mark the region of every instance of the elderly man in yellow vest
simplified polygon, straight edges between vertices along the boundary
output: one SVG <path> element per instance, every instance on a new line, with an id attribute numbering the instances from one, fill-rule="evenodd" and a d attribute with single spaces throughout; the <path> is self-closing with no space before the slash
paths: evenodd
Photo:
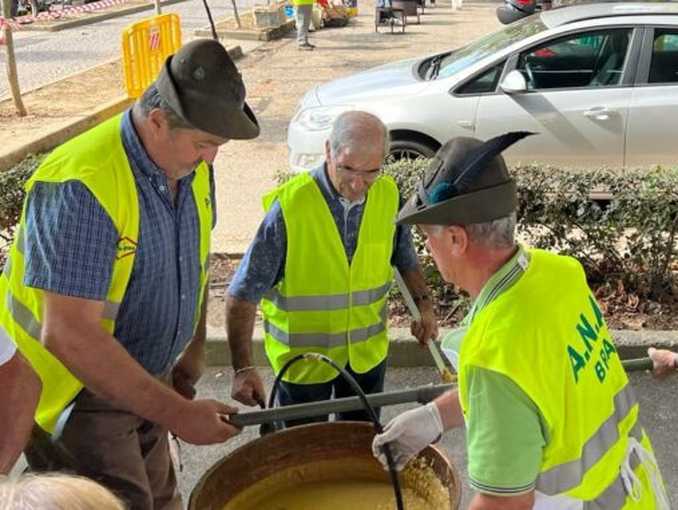
<path id="1" fill-rule="evenodd" d="M 638 420 L 639 408 L 599 308 L 589 288 L 581 265 L 575 259 L 517 245 L 514 241 L 517 201 L 516 187 L 505 166 L 501 151 L 530 133 L 516 131 L 482 143 L 474 138 L 455 138 L 440 149 L 416 194 L 409 200 L 399 215 L 399 223 L 420 225 L 427 238 L 427 244 L 444 279 L 465 289 L 475 301 L 461 326 L 443 339 L 443 349 L 459 373 L 459 387 L 427 405 L 407 412 L 392 420 L 373 443 L 374 454 L 385 463 L 381 446 L 389 442 L 398 468 L 448 429 L 466 424 L 469 481 L 477 493 L 468 507 L 473 510 L 576 510 L 666 509 L 670 508 L 649 439 Z"/>
<path id="2" fill-rule="evenodd" d="M 387 323 L 387 297 L 393 275 L 392 264 L 399 269 L 421 312 L 422 320 L 413 325 L 413 333 L 422 343 L 438 334 L 430 297 L 414 251 L 408 228 L 394 226 L 400 203 L 398 190 L 393 179 L 380 174 L 388 143 L 388 132 L 379 118 L 364 112 L 346 112 L 337 118 L 326 146 L 326 163 L 310 172 L 298 175 L 265 197 L 264 203 L 267 213 L 231 283 L 227 305 L 227 331 L 235 372 L 232 397 L 247 405 L 264 404 L 265 393 L 251 356 L 251 345 L 256 308 L 260 300 L 264 323 L 266 353 L 275 373 L 279 374 L 284 364 L 300 353 L 313 352 L 325 354 L 351 374 L 366 393 L 382 391 L 388 350 Z M 286 405 L 354 395 L 353 391 L 335 369 L 318 361 L 303 361 L 293 364 L 282 379 L 278 402 Z M 340 414 L 339 419 L 368 420 L 365 412 Z M 304 422 L 327 420 L 326 416 Z"/>
<path id="3" fill-rule="evenodd" d="M 314 0 L 293 0 L 293 4 L 295 8 L 295 15 L 297 34 L 297 42 L 299 50 L 311 50 L 315 49 L 315 45 L 311 44 L 308 40 L 308 36 L 310 24 L 311 24 Z"/>
<path id="4" fill-rule="evenodd" d="M 188 442 L 202 444 L 223 442 L 238 432 L 224 417 L 234 409 L 214 400 L 193 400 L 194 384 L 200 376 L 204 361 L 205 311 L 211 231 L 215 221 L 213 172 L 211 165 L 220 146 L 230 139 L 256 138 L 260 128 L 245 101 L 245 87 L 236 68 L 222 45 L 210 39 L 191 42 L 167 60 L 157 79 L 131 109 L 64 144 L 47 157 L 26 185 L 27 198 L 16 240 L 0 281 L 0 336 L 11 338 L 42 380 L 42 392 L 35 416 L 37 425 L 25 452 L 32 470 L 65 470 L 96 479 L 118 494 L 132 510 L 181 509 L 181 502 L 169 453 L 167 429 Z"/>

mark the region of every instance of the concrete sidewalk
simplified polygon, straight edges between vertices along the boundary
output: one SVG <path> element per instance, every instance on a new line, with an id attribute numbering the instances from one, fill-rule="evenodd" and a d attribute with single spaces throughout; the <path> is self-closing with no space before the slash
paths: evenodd
<path id="1" fill-rule="evenodd" d="M 648 330 L 633 331 L 629 330 L 611 330 L 610 333 L 621 358 L 626 359 L 639 358 L 647 356 L 647 347 L 654 347 L 678 350 L 678 331 Z M 411 368 L 416 367 L 433 366 L 433 362 L 429 351 L 418 344 L 411 335 L 408 329 L 402 328 L 389 328 L 389 366 Z M 207 327 L 207 361 L 212 366 L 225 366 L 231 364 L 231 358 L 223 328 Z M 263 330 L 259 321 L 254 330 L 252 349 L 253 362 L 256 366 L 263 367 L 269 366 L 265 353 L 263 339 Z M 449 330 L 441 327 L 439 338 L 443 338 Z"/>
<path id="2" fill-rule="evenodd" d="M 678 408 L 675 404 L 678 393 L 678 375 L 664 382 L 655 381 L 649 374 L 632 374 L 631 381 L 640 403 L 642 422 L 651 437 L 660 467 L 673 505 L 678 505 L 678 451 L 675 438 L 676 424 L 678 420 Z M 191 492 L 200 478 L 208 468 L 238 447 L 259 437 L 257 427 L 248 427 L 239 436 L 222 445 L 197 447 L 183 444 L 181 450 L 184 469 L 179 475 L 180 488 L 186 503 Z M 466 460 L 464 431 L 460 429 L 445 434 L 440 444 L 460 473 L 463 481 L 462 491 L 463 497 L 461 509 L 466 509 L 473 494 L 467 484 Z M 387 371 L 386 384 L 386 391 L 439 383 L 433 370 L 425 368 L 415 369 L 391 369 Z M 198 386 L 198 397 L 229 400 L 232 369 L 214 367 L 208 370 Z M 412 403 L 384 408 L 381 420 L 384 424 L 393 417 L 407 409 L 412 408 Z M 270 371 L 267 369 L 261 372 L 266 376 L 265 386 L 270 390 L 273 381 Z"/>
<path id="3" fill-rule="evenodd" d="M 374 33 L 374 1 L 370 0 L 360 3 L 360 14 L 346 27 L 338 29 L 324 29 L 311 34 L 311 40 L 318 48 L 311 52 L 300 52 L 296 47 L 293 34 L 282 40 L 269 43 L 248 54 L 238 65 L 243 74 L 248 93 L 247 99 L 258 116 L 261 126 L 261 136 L 255 140 L 244 142 L 233 141 L 222 147 L 215 163 L 217 179 L 218 224 L 213 236 L 213 251 L 233 254 L 242 253 L 250 242 L 262 217 L 261 196 L 275 185 L 274 178 L 276 172 L 288 168 L 287 127 L 303 94 L 315 85 L 389 62 L 426 55 L 460 46 L 500 27 L 495 15 L 496 3 L 465 3 L 461 11 L 452 11 L 449 2 L 443 2 L 427 8 L 420 25 L 408 24 L 405 34 Z"/>

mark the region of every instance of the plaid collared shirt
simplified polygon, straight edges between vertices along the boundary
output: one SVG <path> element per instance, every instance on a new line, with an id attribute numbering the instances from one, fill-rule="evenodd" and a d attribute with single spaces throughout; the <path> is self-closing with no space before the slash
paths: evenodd
<path id="1" fill-rule="evenodd" d="M 199 247 L 199 219 L 192 192 L 193 173 L 179 181 L 175 204 L 172 199 L 165 173 L 149 158 L 137 134 L 128 111 L 123 116 L 121 135 L 137 184 L 140 214 L 140 230 L 132 275 L 118 314 L 114 335 L 134 359 L 152 374 L 161 374 L 167 370 L 192 337 L 194 331 L 200 272 Z M 86 187 L 79 180 L 60 183 L 37 183 L 30 195 L 27 207 L 25 244 L 26 262 L 25 285 L 60 294 L 102 301 L 107 297 L 118 238 L 118 234 L 110 218 Z M 211 190 L 214 195 L 214 181 L 211 173 Z"/>

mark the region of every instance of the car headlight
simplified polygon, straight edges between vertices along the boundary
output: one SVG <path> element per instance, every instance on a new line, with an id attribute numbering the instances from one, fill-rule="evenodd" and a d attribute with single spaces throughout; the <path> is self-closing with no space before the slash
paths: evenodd
<path id="1" fill-rule="evenodd" d="M 291 122 L 301 125 L 305 130 L 312 131 L 323 131 L 331 128 L 333 121 L 342 113 L 354 108 L 350 105 L 343 105 L 339 106 L 315 107 L 302 109 Z"/>

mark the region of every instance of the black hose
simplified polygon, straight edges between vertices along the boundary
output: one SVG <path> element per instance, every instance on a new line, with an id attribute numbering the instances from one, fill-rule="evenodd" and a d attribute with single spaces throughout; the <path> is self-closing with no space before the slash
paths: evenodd
<path id="1" fill-rule="evenodd" d="M 268 408 L 274 407 L 275 399 L 280 381 L 291 365 L 302 359 L 309 360 L 319 360 L 328 364 L 338 371 L 349 384 L 361 400 L 372 421 L 377 434 L 383 433 L 383 428 L 376 413 L 373 408 L 369 403 L 363 391 L 353 377 L 343 367 L 339 367 L 335 362 L 323 354 L 317 353 L 304 353 L 295 356 L 284 364 L 276 378 L 269 399 Z M 401 489 L 398 475 L 390 448 L 390 444 L 386 443 L 382 447 L 387 460 L 388 468 L 395 495 L 397 510 L 404 510 Z"/>
<path id="2" fill-rule="evenodd" d="M 207 0 L 202 0 L 203 4 L 205 8 L 210 25 L 213 39 L 217 41 L 219 40 L 211 12 L 211 11 L 208 5 Z"/>

